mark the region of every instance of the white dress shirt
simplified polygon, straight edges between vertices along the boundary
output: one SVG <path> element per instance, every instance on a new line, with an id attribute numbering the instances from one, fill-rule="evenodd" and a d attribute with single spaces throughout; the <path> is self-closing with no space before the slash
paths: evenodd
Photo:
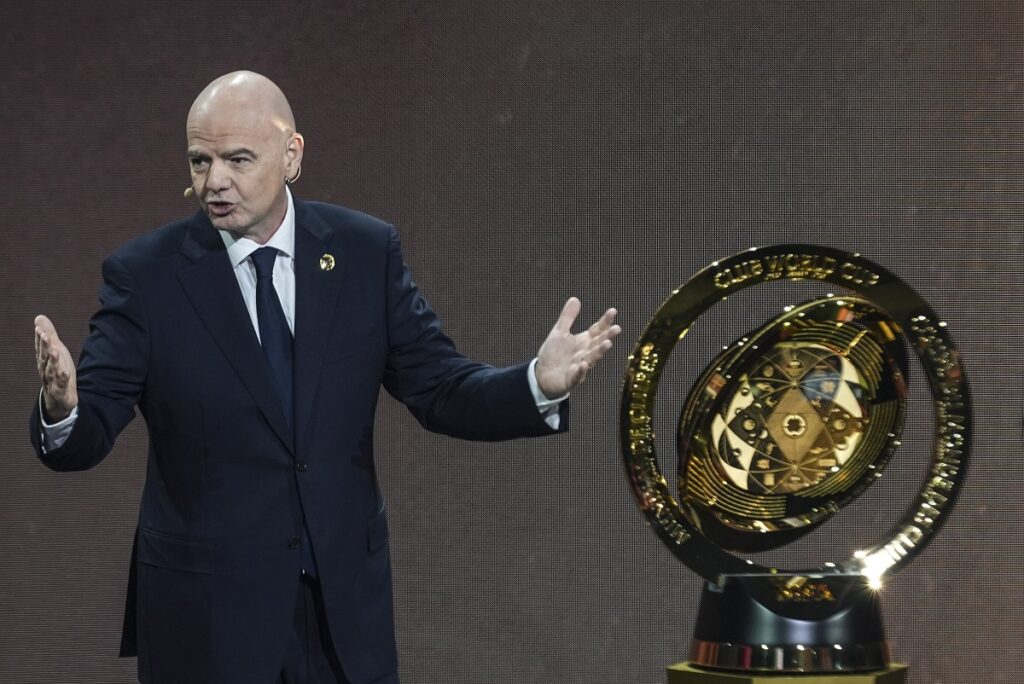
<path id="1" fill-rule="evenodd" d="M 286 188 L 287 208 L 284 220 L 264 246 L 251 239 L 223 230 L 217 230 L 225 246 L 255 332 L 259 339 L 259 327 L 256 308 L 256 270 L 250 255 L 261 247 L 272 247 L 278 250 L 273 273 L 273 282 L 289 327 L 294 335 L 295 289 L 295 212 L 291 191 Z M 43 451 L 48 452 L 61 447 L 70 435 L 78 414 L 77 406 L 65 420 L 52 424 L 46 424 L 42 407 L 42 393 L 39 395 Z M 547 398 L 540 389 L 536 377 L 535 367 L 537 362 L 536 357 L 530 364 L 528 370 L 528 381 L 534 400 L 546 423 L 553 429 L 557 429 L 560 423 L 558 407 L 568 394 L 552 400 Z"/>

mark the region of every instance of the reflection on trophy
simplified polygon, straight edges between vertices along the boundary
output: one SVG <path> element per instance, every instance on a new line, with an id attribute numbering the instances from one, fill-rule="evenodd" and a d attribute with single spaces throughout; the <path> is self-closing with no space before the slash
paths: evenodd
<path id="1" fill-rule="evenodd" d="M 620 425 L 625 466 L 639 505 L 656 533 L 683 562 L 706 579 L 688 662 L 669 667 L 669 682 L 755 682 L 795 673 L 814 673 L 851 682 L 903 682 L 906 668 L 891 663 L 877 598 L 882 579 L 910 561 L 929 542 L 953 506 L 967 462 L 970 413 L 966 378 L 944 325 L 920 297 L 896 277 L 858 255 L 815 246 L 783 245 L 744 252 L 711 265 L 670 296 L 641 335 L 627 368 Z M 841 563 L 828 562 L 816 569 L 789 570 L 762 566 L 733 554 L 774 550 L 816 529 L 878 479 L 900 444 L 907 395 L 908 347 L 914 351 L 929 383 L 937 419 L 932 464 L 916 500 L 884 540 Z M 672 493 L 656 459 L 652 412 L 658 383 L 668 355 L 701 314 L 739 289 L 778 280 L 816 280 L 842 286 L 851 291 L 785 307 L 781 314 L 723 348 L 694 384 L 682 409 L 677 430 L 678 490 Z"/>

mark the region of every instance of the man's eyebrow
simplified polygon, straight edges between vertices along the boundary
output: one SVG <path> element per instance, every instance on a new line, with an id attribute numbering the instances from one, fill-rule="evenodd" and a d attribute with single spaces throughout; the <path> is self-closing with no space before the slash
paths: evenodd
<path id="1" fill-rule="evenodd" d="M 247 148 L 242 147 L 223 152 L 220 156 L 223 158 L 230 158 L 240 156 L 249 156 L 253 158 L 257 158 L 258 154 Z"/>
<path id="2" fill-rule="evenodd" d="M 188 149 L 187 154 L 188 158 L 207 158 L 208 156 L 203 152 L 199 150 L 195 149 Z"/>

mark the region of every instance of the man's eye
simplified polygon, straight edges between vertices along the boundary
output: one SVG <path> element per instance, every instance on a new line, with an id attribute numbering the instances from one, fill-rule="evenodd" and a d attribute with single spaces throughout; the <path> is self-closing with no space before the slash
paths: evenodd
<path id="1" fill-rule="evenodd" d="M 235 157 L 230 159 L 231 163 L 237 166 L 240 166 L 246 164 L 250 161 L 248 158 L 242 157 Z"/>
<path id="2" fill-rule="evenodd" d="M 190 159 L 190 163 L 193 168 L 200 168 L 206 164 L 206 160 L 199 158 Z"/>

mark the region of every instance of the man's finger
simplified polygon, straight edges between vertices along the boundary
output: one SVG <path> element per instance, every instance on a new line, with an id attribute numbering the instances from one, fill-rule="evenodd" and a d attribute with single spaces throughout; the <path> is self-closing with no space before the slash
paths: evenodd
<path id="1" fill-rule="evenodd" d="M 44 333 L 40 336 L 40 355 L 45 363 L 49 363 L 52 356 L 53 348 L 51 345 L 49 336 Z"/>
<path id="2" fill-rule="evenodd" d="M 616 324 L 611 326 L 606 330 L 604 334 L 604 338 L 610 340 L 618 336 L 622 331 L 622 327 Z"/>
<path id="3" fill-rule="evenodd" d="M 612 339 L 621 333 L 621 327 L 617 325 L 613 325 L 608 328 L 600 332 L 599 334 L 591 336 L 590 347 L 593 347 L 606 341 Z"/>
<path id="4" fill-rule="evenodd" d="M 47 362 L 49 355 L 49 349 L 40 341 L 36 354 L 37 365 L 41 371 Z"/>
<path id="5" fill-rule="evenodd" d="M 585 362 L 592 366 L 602 359 L 612 347 L 612 342 L 609 340 L 604 340 L 603 342 L 591 348 L 585 356 Z"/>
<path id="6" fill-rule="evenodd" d="M 51 353 L 47 352 L 44 356 L 43 361 L 44 365 L 44 369 L 49 377 L 54 373 L 56 366 L 56 360 Z"/>
<path id="7" fill-rule="evenodd" d="M 37 363 L 40 367 L 40 371 L 41 373 L 48 359 L 50 350 L 47 339 L 44 333 L 40 333 L 37 338 Z"/>
<path id="8" fill-rule="evenodd" d="M 599 335 L 613 325 L 617 311 L 613 308 L 609 308 L 587 331 L 593 336 Z"/>
<path id="9" fill-rule="evenodd" d="M 51 320 L 46 315 L 38 315 L 34 320 L 35 326 L 40 329 L 41 333 L 52 335 L 53 337 L 57 337 L 55 327 Z"/>
<path id="10" fill-rule="evenodd" d="M 573 385 L 578 385 L 584 381 L 590 366 L 584 359 L 577 367 L 577 371 L 574 378 Z"/>
<path id="11" fill-rule="evenodd" d="M 35 352 L 37 367 L 40 367 L 43 361 L 43 353 L 42 346 L 38 329 L 37 328 L 34 338 Z"/>
<path id="12" fill-rule="evenodd" d="M 621 327 L 614 324 L 597 331 L 588 331 L 591 337 L 591 340 L 597 342 L 613 338 L 621 332 Z"/>
<path id="13" fill-rule="evenodd" d="M 568 384 L 570 390 L 581 382 L 585 373 L 582 368 L 582 363 L 574 363 L 569 367 L 568 378 Z"/>
<path id="14" fill-rule="evenodd" d="M 43 350 L 48 353 L 52 351 L 57 351 L 62 344 L 55 328 L 52 322 L 49 318 L 43 315 L 39 315 L 35 319 L 36 326 L 39 331 L 39 340 Z"/>
<path id="15" fill-rule="evenodd" d="M 579 314 L 581 309 L 581 303 L 579 299 L 575 297 L 570 297 L 565 304 L 554 327 L 554 329 L 560 332 L 567 333 L 571 331 L 572 326 Z"/>
<path id="16" fill-rule="evenodd" d="M 39 372 L 44 385 L 49 388 L 55 384 L 60 370 L 60 355 L 58 350 L 48 344 L 48 336 L 44 335 L 40 337 L 42 343 L 39 358 Z"/>

